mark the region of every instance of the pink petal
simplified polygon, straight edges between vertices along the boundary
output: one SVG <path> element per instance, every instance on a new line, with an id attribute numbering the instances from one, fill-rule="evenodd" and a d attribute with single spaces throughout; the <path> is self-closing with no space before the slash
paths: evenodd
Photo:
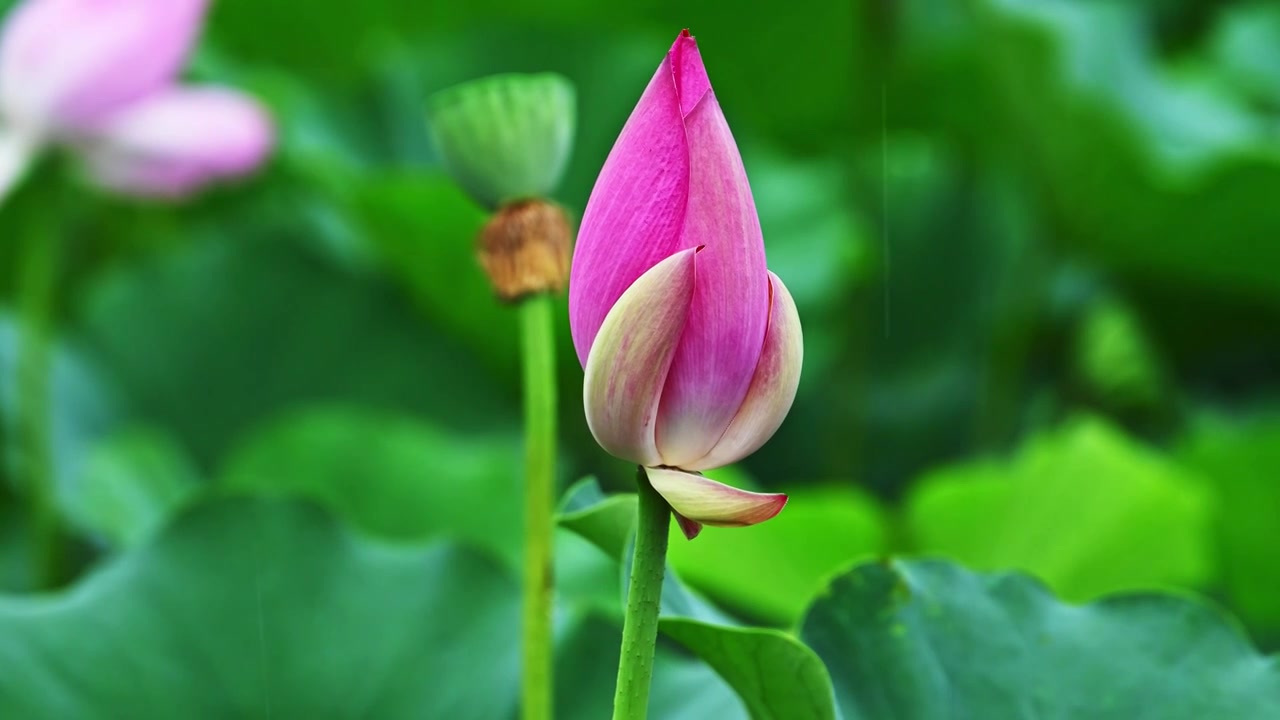
<path id="1" fill-rule="evenodd" d="M 725 434 L 708 454 L 695 462 L 681 464 L 685 469 L 694 470 L 712 469 L 733 463 L 755 452 L 774 434 L 787 415 L 793 402 L 799 383 L 803 358 L 803 339 L 798 311 L 790 293 L 780 279 L 770 271 L 772 306 L 763 349 L 746 397 Z"/>
<path id="2" fill-rule="evenodd" d="M 642 275 L 618 300 L 605 319 L 592 346 L 586 363 L 584 385 L 584 406 L 587 422 L 597 442 L 612 455 L 640 464 L 659 464 L 661 460 L 655 443 L 654 424 L 663 385 L 685 322 L 694 287 L 694 260 L 697 249 L 690 249 L 672 255 Z"/>
<path id="3" fill-rule="evenodd" d="M 767 494 L 744 491 L 709 479 L 701 475 L 668 468 L 645 467 L 645 471 L 651 484 L 667 501 L 678 515 L 696 523 L 725 527 L 738 527 L 757 524 L 776 516 L 786 504 L 787 496 L 783 494 Z M 682 524 L 687 536 L 688 532 Z"/>
<path id="4" fill-rule="evenodd" d="M 125 109 L 102 124 L 92 142 L 85 149 L 85 160 L 91 178 L 104 187 L 125 193 L 145 196 L 178 197 L 189 194 L 207 183 L 248 174 L 263 162 L 273 143 L 274 132 L 271 120 L 265 109 L 251 97 L 228 89 L 206 88 L 174 88 L 152 96 Z"/>
<path id="5" fill-rule="evenodd" d="M 572 334 L 580 362 L 585 365 L 593 342 L 609 310 L 628 287 L 648 269 L 680 250 L 696 247 L 699 243 L 684 237 L 685 216 L 689 186 L 690 162 L 683 117 L 711 88 L 694 41 L 686 31 L 679 36 L 654 75 L 621 132 L 598 177 L 583 215 L 572 264 L 569 297 Z"/>
<path id="6" fill-rule="evenodd" d="M 701 523 L 689 519 L 685 517 L 677 512 L 673 512 L 679 528 L 688 540 L 693 540 L 700 534 L 703 527 Z"/>
<path id="7" fill-rule="evenodd" d="M 11 13 L 0 36 L 0 113 L 13 122 L 66 131 L 93 126 L 105 114 L 167 85 L 178 74 L 199 32 L 208 0 L 27 0 Z"/>
<path id="8" fill-rule="evenodd" d="M 742 405 L 759 360 L 770 308 L 767 271 L 761 228 L 738 149 L 713 93 L 706 93 L 686 119 L 690 158 L 689 198 L 683 234 L 684 243 L 706 246 L 698 258 L 694 297 L 685 331 L 673 362 L 659 412 L 657 441 L 666 465 L 683 466 L 707 454 L 719 440 Z"/>
<path id="9" fill-rule="evenodd" d="M 682 117 L 687 117 L 705 94 L 711 90 L 711 85 L 695 40 L 686 28 L 680 34 L 669 51 L 667 59 L 672 68 L 674 83 L 680 98 L 680 111 Z"/>

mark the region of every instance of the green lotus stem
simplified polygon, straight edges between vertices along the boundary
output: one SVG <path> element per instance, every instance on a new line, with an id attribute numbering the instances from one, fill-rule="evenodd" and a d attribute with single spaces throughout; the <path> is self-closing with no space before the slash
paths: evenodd
<path id="1" fill-rule="evenodd" d="M 60 254 L 60 238 L 48 227 L 49 219 L 27 223 L 28 232 L 21 256 L 21 274 L 19 280 L 19 311 L 20 331 L 17 364 L 17 441 L 20 461 L 17 468 L 20 485 L 24 488 L 30 504 L 31 558 L 34 579 L 37 589 L 50 589 L 62 580 L 63 540 L 56 500 L 51 440 L 51 355 L 51 328 Z"/>
<path id="2" fill-rule="evenodd" d="M 631 570 L 613 714 L 613 720 L 646 720 L 649 695 L 652 677 L 671 511 L 669 505 L 652 486 L 642 466 L 638 471 L 638 515 L 633 562 Z"/>
<path id="3" fill-rule="evenodd" d="M 553 714 L 552 631 L 553 569 L 552 552 L 553 536 L 554 472 L 556 437 L 556 399 L 554 303 L 550 294 L 540 293 L 523 300 L 519 307 L 523 373 L 526 440 L 525 537 L 523 612 L 523 676 L 522 707 L 524 720 L 550 720 Z"/>

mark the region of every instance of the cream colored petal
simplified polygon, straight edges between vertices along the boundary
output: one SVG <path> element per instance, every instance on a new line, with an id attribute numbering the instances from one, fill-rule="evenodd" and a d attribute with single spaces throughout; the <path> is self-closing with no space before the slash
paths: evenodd
<path id="1" fill-rule="evenodd" d="M 645 471 L 651 484 L 667 501 L 675 512 L 686 520 L 707 525 L 726 527 L 738 527 L 756 524 L 776 516 L 787 503 L 786 494 L 769 494 L 748 492 L 717 482 L 698 474 L 675 469 L 646 467 Z M 682 523 L 681 528 L 689 538 L 691 528 Z"/>
<path id="2" fill-rule="evenodd" d="M 696 461 L 682 464 L 685 469 L 696 470 L 712 469 L 733 463 L 751 454 L 764 445 L 780 426 L 791 408 L 798 387 L 803 359 L 803 340 L 799 315 L 792 296 L 777 276 L 770 272 L 771 310 L 762 353 L 746 397 L 725 433 L 709 453 Z"/>
<path id="3" fill-rule="evenodd" d="M 587 422 L 597 442 L 613 456 L 643 465 L 660 465 L 661 459 L 656 447 L 654 425 L 660 399 L 669 368 L 683 331 L 694 286 L 694 259 L 697 249 L 689 249 L 671 255 L 640 276 L 622 295 L 608 313 L 590 349 L 585 369 L 584 388 L 584 406 Z"/>

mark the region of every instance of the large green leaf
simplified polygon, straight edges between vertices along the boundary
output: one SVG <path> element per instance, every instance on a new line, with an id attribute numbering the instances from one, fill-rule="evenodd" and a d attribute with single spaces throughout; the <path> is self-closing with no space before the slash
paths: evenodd
<path id="1" fill-rule="evenodd" d="M 977 461 L 942 469 L 924 477 L 906 502 L 906 522 L 916 551 L 943 554 L 980 569 L 1022 569 L 1039 576 L 1064 597 L 1079 601 L 1121 589 L 1160 586 L 1196 586 L 1208 580 L 1213 570 L 1212 539 L 1213 500 L 1196 477 L 1169 459 L 1130 440 L 1103 420 L 1081 418 L 1050 434 L 1034 439 L 1008 462 Z"/>
<path id="2" fill-rule="evenodd" d="M 553 560 L 553 575 L 555 586 L 555 598 L 558 606 L 572 612 L 575 620 L 589 615 L 620 621 L 621 611 L 618 599 L 618 566 L 616 560 L 608 556 L 588 540 L 573 532 L 563 528 L 557 528 L 554 537 Z"/>
<path id="3" fill-rule="evenodd" d="M 574 484 L 562 505 L 563 509 L 557 520 L 560 527 L 573 533 L 589 542 L 616 563 L 618 583 L 614 606 L 619 617 L 627 594 L 633 552 L 637 506 L 636 495 L 629 493 L 607 496 L 603 495 L 594 477 Z M 689 591 L 669 566 L 665 575 L 661 601 L 662 614 L 723 623 L 732 622 L 727 615 L 697 594 Z M 585 507 L 580 507 L 584 503 L 591 503 Z"/>
<path id="4" fill-rule="evenodd" d="M 74 491 L 97 444 L 120 425 L 122 413 L 118 396 L 105 381 L 102 373 L 77 345 L 58 339 L 53 346 L 50 373 L 50 429 L 52 469 L 63 511 L 79 500 Z M 15 317 L 0 307 L 0 590 L 25 590 L 35 586 L 31 558 L 28 502 L 17 486 L 8 482 L 22 466 L 24 449 L 18 442 L 18 358 L 22 336 Z"/>
<path id="5" fill-rule="evenodd" d="M 299 410 L 262 429 L 225 461 L 220 488 L 238 494 L 305 497 L 319 502 L 367 532 L 388 539 L 418 540 L 443 536 L 461 539 L 495 552 L 513 567 L 519 567 L 522 542 L 523 491 L 519 443 L 512 436 L 463 436 L 442 432 L 424 423 L 400 415 L 337 407 Z"/>
<path id="6" fill-rule="evenodd" d="M 294 497 L 314 501 L 369 535 L 394 541 L 421 541 L 445 538 L 461 540 L 501 558 L 514 573 L 522 572 L 523 487 L 519 444 L 514 437 L 502 435 L 463 435 L 448 433 L 405 416 L 334 405 L 295 411 L 262 428 L 228 456 L 217 486 L 218 492 L 239 496 Z M 579 535 L 561 528 L 555 535 L 555 571 L 557 598 L 562 608 L 620 616 L 618 597 L 619 572 L 616 555 L 607 554 Z"/>
<path id="7" fill-rule="evenodd" d="M 254 237 L 198 242 L 107 274 L 88 291 L 81 318 L 91 353 L 142 421 L 169 429 L 202 467 L 209 467 L 249 429 L 296 403 L 348 402 L 423 414 L 452 429 L 494 428 L 515 422 L 509 402 L 467 352 L 425 323 L 393 289 L 377 279 L 337 267 L 282 228 L 255 228 Z"/>
<path id="8" fill-rule="evenodd" d="M 117 427 L 121 416 L 120 399 L 101 371 L 77 344 L 60 340 L 55 342 L 51 363 L 51 437 L 54 471 L 59 484 L 65 486 L 80 472 L 91 447 Z M 17 375 L 21 334 L 17 318 L 0 307 L 0 429 L 6 432 L 16 427 L 19 395 Z M 14 442 L 5 442 L 0 448 L 0 462 L 9 467 L 19 460 L 11 454 L 17 450 Z"/>
<path id="9" fill-rule="evenodd" d="M 831 670 L 840 712 L 845 720 L 893 718 L 902 720 L 1020 718 L 1115 720 L 1158 717 L 1162 720 L 1246 719 L 1280 717 L 1280 671 L 1274 658 L 1261 657 L 1218 611 L 1190 599 L 1159 594 L 1119 596 L 1082 607 L 1060 604 L 1035 581 L 1017 574 L 980 575 L 941 561 L 868 563 L 836 579 L 827 594 L 814 603 L 805 621 L 802 636 Z"/>
<path id="10" fill-rule="evenodd" d="M 1147 20 L 1135 4 L 989 0 L 982 4 L 976 31 L 998 40 L 974 45 L 982 57 L 1021 152 L 1016 155 L 1047 191 L 1044 199 L 1067 226 L 1070 239 L 1099 258 L 1134 275 L 1153 276 L 1202 288 L 1226 288 L 1275 303 L 1280 297 L 1280 285 L 1271 269 L 1280 263 L 1280 246 L 1256 240 L 1274 236 L 1280 228 L 1270 200 L 1280 191 L 1280 155 L 1275 149 L 1269 118 L 1223 90 L 1212 78 L 1163 66 L 1147 38 Z"/>
<path id="11" fill-rule="evenodd" d="M 200 490 L 200 478 L 184 453 L 167 434 L 155 429 L 133 428 L 111 436 L 92 448 L 81 471 L 61 493 L 59 500 L 68 518 L 80 529 L 116 547 L 126 547 L 142 541 L 161 526 Z"/>
<path id="12" fill-rule="evenodd" d="M 689 541 L 673 526 L 669 546 L 670 564 L 689 585 L 724 605 L 779 625 L 794 625 L 830 575 L 848 566 L 853 560 L 882 551 L 886 534 L 875 501 L 847 486 L 800 487 L 790 491 L 787 506 L 777 517 L 758 525 L 742 528 L 708 528 L 693 541 Z"/>
<path id="13" fill-rule="evenodd" d="M 1188 288 L 1277 305 L 1280 287 L 1270 269 L 1280 263 L 1276 244 L 1256 240 L 1275 236 L 1280 226 L 1269 204 L 1280 188 L 1280 155 L 1274 146 L 1274 19 L 1266 2 L 1224 13 L 1217 58 L 1194 52 L 1161 54 L 1158 10 L 1172 3 L 1117 3 L 1064 0 L 982 0 L 939 8 L 935 3 L 919 0 L 895 4 L 893 12 L 867 13 L 858 41 L 867 58 L 860 81 L 852 86 L 862 108 L 886 107 L 885 113 L 863 113 L 860 125 L 867 137 L 903 128 L 949 138 L 954 146 L 967 147 L 978 162 L 1014 168 L 1042 216 L 1055 225 L 1053 240 L 1118 270 L 1126 280 L 1168 286 L 1171 295 Z M 1201 6 L 1194 32 L 1224 4 L 1186 3 Z M 1212 327 L 1215 317 L 1191 318 L 1196 326 Z"/>
<path id="14" fill-rule="evenodd" d="M 0 589 L 7 591 L 21 591 L 33 587 L 35 583 L 32 560 L 33 554 L 30 544 L 31 536 L 27 515 L 15 496 L 10 493 L 6 487 L 0 490 Z M 616 604 L 616 595 L 611 598 Z"/>
<path id="15" fill-rule="evenodd" d="M 513 708 L 518 672 L 518 588 L 494 562 L 451 546 L 393 547 L 354 537 L 313 507 L 265 501 L 231 501 L 199 506 L 146 545 L 115 560 L 75 588 L 53 596 L 0 599 L 0 705 L 8 716 L 30 718 L 198 718 L 251 717 L 408 718 L 437 717 L 487 719 L 505 717 Z"/>
<path id="16" fill-rule="evenodd" d="M 1233 607 L 1253 625 L 1266 628 L 1275 636 L 1280 636 L 1280 478 L 1280 422 L 1273 419 L 1237 426 L 1220 421 L 1204 420 L 1184 442 L 1178 455 L 1201 473 L 1218 495 L 1217 535 L 1223 574 Z"/>
<path id="17" fill-rule="evenodd" d="M 602 498 L 598 502 L 588 507 L 562 513 L 558 519 L 559 524 L 588 540 L 613 559 L 618 560 L 623 557 L 634 530 L 638 504 L 635 494 L 626 493 Z M 595 480 L 590 483 L 595 488 Z"/>
<path id="18" fill-rule="evenodd" d="M 1280 75 L 1280 7 L 1268 2 L 1252 2 L 1226 7 L 1212 31 L 1210 52 L 1215 65 L 1232 86 L 1260 105 L 1274 110 L 1280 102 L 1280 85 L 1275 81 Z"/>
<path id="19" fill-rule="evenodd" d="M 797 643 L 793 636 L 782 631 L 751 628 L 729 628 L 681 618 L 666 618 L 660 621 L 660 629 L 667 636 L 681 643 L 707 662 L 738 692 L 755 720 L 835 720 L 831 680 L 824 664 L 811 650 Z"/>
<path id="20" fill-rule="evenodd" d="M 518 688 L 518 588 L 511 576 L 486 556 L 449 545 L 391 546 L 351 534 L 313 506 L 243 498 L 218 500 L 194 507 L 75 587 L 57 595 L 0 598 L 0 708 L 23 718 L 190 717 L 442 717 L 482 720 L 512 716 Z M 558 718 L 595 718 L 608 714 L 621 632 L 619 624 L 590 610 L 578 613 L 561 592 L 563 619 L 557 634 Z M 653 688 L 653 711 L 662 718 L 745 718 L 739 699 L 705 664 L 670 647 L 659 649 Z M 557 576 L 573 584 L 591 581 L 579 547 L 562 541 Z M 610 560 L 605 582 L 616 582 L 617 564 Z"/>
<path id="21" fill-rule="evenodd" d="M 736 691 L 752 718 L 834 718 L 830 680 L 818 659 L 791 634 L 775 630 L 732 626 L 724 614 L 685 588 L 676 574 L 668 567 L 664 582 L 660 613 L 660 631 L 680 643 L 713 668 Z M 561 523 L 617 558 L 623 581 L 619 601 L 624 603 L 635 520 L 635 496 L 623 494 L 602 499 L 593 506 L 562 515 Z M 573 507 L 576 496 L 598 496 L 598 490 L 590 483 L 579 483 L 566 503 Z"/>
<path id="22" fill-rule="evenodd" d="M 616 619 L 587 614 L 573 620 L 560 638 L 557 653 L 556 719 L 565 720 L 596 720 L 610 716 L 616 680 L 621 641 L 621 625 Z M 744 719 L 748 717 L 742 702 L 724 680 L 705 664 L 672 646 L 660 642 L 657 649 L 650 698 L 649 717 L 665 720 Z"/>

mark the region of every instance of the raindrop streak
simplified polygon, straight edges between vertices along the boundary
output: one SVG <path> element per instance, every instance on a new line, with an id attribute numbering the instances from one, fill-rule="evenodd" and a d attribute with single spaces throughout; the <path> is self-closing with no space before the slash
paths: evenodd
<path id="1" fill-rule="evenodd" d="M 884 332 L 886 339 L 890 333 L 890 267 L 889 220 L 887 166 L 887 86 L 882 81 L 881 96 L 881 114 L 882 124 L 881 147 L 882 173 L 882 215 L 881 220 L 884 275 L 883 283 L 884 289 Z"/>

